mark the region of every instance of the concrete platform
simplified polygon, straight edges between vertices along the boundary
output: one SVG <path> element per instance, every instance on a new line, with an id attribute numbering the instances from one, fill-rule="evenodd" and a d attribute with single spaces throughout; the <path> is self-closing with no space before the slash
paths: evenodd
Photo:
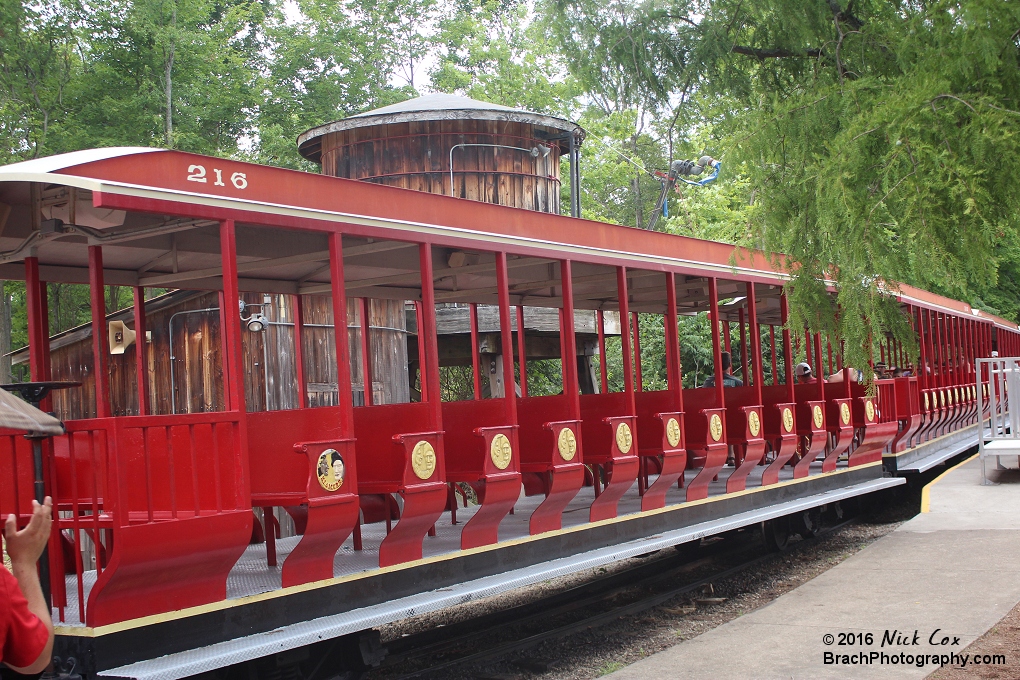
<path id="1" fill-rule="evenodd" d="M 936 479 L 925 491 L 925 511 L 844 562 L 762 608 L 608 676 L 614 680 L 644 680 L 674 678 L 904 678 L 923 678 L 938 668 L 938 662 L 909 665 L 899 655 L 958 654 L 1008 613 L 1020 599 L 1020 469 L 993 472 L 997 486 L 982 486 L 979 460 L 975 456 Z M 854 665 L 825 664 L 825 652 L 837 655 L 884 653 L 892 658 Z M 839 634 L 873 634 L 871 645 L 839 646 Z M 898 631 L 910 644 L 881 644 L 887 632 Z M 1020 659 L 1007 659 L 1007 666 L 1020 678 Z M 949 645 L 929 644 L 935 630 L 934 641 L 947 637 Z M 834 636 L 834 644 L 826 645 L 826 634 Z"/>

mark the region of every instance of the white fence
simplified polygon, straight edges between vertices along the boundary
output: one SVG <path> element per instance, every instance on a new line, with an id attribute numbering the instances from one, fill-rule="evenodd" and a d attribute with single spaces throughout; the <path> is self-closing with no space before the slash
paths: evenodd
<path id="1" fill-rule="evenodd" d="M 1001 456 L 1017 456 L 1020 463 L 1020 357 L 977 359 L 977 389 L 978 411 L 982 416 L 982 435 L 979 440 L 979 446 L 984 484 L 988 483 L 986 465 L 987 458 L 995 458 L 997 469 L 1003 469 L 999 460 Z"/>

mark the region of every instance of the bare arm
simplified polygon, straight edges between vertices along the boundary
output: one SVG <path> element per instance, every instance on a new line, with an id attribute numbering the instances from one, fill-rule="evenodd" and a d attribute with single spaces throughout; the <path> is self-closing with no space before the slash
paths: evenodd
<path id="1" fill-rule="evenodd" d="M 48 632 L 48 640 L 41 654 L 32 665 L 25 667 L 10 667 L 21 674 L 34 674 L 43 671 L 50 664 L 54 639 L 54 631 L 49 609 L 42 592 L 36 564 L 45 547 L 50 535 L 51 526 L 52 502 L 50 497 L 46 497 L 42 506 L 33 500 L 33 515 L 28 525 L 20 532 L 16 531 L 16 519 L 13 514 L 8 516 L 4 529 L 4 535 L 12 565 L 12 573 L 27 601 L 29 610 L 43 622 Z"/>

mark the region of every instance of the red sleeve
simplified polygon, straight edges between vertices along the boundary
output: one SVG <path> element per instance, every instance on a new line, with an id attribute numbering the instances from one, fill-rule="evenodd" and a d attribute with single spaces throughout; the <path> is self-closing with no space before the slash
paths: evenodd
<path id="1" fill-rule="evenodd" d="M 41 620 L 29 611 L 27 602 L 15 578 L 6 568 L 0 565 L 0 641 L 3 645 L 0 649 L 0 661 L 15 667 L 26 667 L 35 662 L 43 651 L 48 640 L 48 630 Z"/>

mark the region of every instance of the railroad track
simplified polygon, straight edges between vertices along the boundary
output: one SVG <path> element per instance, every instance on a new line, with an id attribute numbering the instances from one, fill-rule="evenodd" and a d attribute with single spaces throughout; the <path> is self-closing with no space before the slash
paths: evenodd
<path id="1" fill-rule="evenodd" d="M 609 624 L 622 617 L 647 611 L 685 594 L 699 593 L 715 582 L 732 577 L 772 558 L 777 553 L 767 552 L 745 540 L 732 547 L 727 546 L 728 541 L 720 541 L 700 549 L 702 556 L 692 562 L 689 555 L 679 553 L 617 572 L 532 602 L 396 639 L 386 644 L 388 655 L 379 668 L 373 670 L 369 677 L 380 676 L 410 680 L 532 649 L 546 642 L 565 638 L 583 631 Z M 675 580 L 684 575 L 749 553 L 753 554 L 737 565 L 713 571 L 706 576 L 674 586 Z M 532 626 L 537 622 L 561 620 L 586 609 L 594 612 L 534 633 L 518 636 L 503 634 L 517 628 Z M 791 550 L 811 545 L 856 520 L 848 519 L 816 533 L 814 537 L 796 543 Z M 400 673 L 400 667 L 425 659 L 437 659 L 426 667 Z M 484 645 L 485 640 L 512 638 L 500 644 L 465 653 Z M 635 593 L 648 593 L 635 599 Z"/>

